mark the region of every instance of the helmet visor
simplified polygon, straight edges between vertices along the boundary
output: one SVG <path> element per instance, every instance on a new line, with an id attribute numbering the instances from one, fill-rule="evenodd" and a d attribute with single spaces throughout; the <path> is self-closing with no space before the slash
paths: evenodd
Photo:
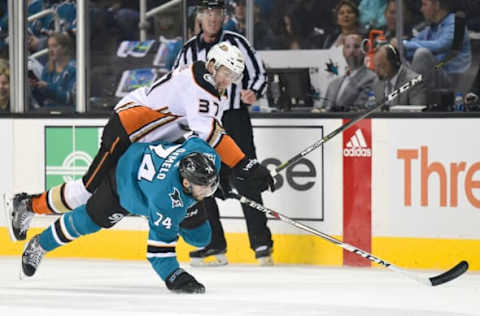
<path id="1" fill-rule="evenodd" d="M 193 183 L 192 184 L 192 194 L 196 200 L 201 200 L 204 198 L 212 196 L 218 188 L 219 182 L 216 180 L 211 183 L 207 185 L 201 185 Z"/>

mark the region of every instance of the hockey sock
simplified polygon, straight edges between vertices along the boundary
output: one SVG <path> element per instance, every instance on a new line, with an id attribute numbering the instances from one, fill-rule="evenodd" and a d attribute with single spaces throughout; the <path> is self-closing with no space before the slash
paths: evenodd
<path id="1" fill-rule="evenodd" d="M 35 214 L 60 214 L 68 212 L 77 207 L 86 203 L 86 202 L 91 195 L 85 188 L 81 179 L 79 179 L 74 181 L 68 182 L 54 187 L 38 196 L 32 197 L 32 209 Z"/>
<path id="2" fill-rule="evenodd" d="M 99 231 L 101 227 L 94 223 L 87 213 L 85 204 L 72 211 L 63 215 L 53 223 L 51 224 L 49 228 L 45 230 L 41 233 L 39 242 L 43 249 L 47 251 L 51 251 L 76 239 L 82 235 L 90 234 Z"/>

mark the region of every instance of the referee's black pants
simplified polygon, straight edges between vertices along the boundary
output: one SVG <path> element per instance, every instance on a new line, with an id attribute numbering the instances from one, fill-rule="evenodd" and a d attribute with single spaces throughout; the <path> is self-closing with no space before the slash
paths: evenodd
<path id="1" fill-rule="evenodd" d="M 247 158 L 256 158 L 255 148 L 253 138 L 253 132 L 249 113 L 246 107 L 239 109 L 229 110 L 224 113 L 222 120 L 223 126 L 227 132 L 235 141 L 245 154 Z M 252 251 L 261 246 L 267 246 L 271 248 L 273 244 L 270 230 L 267 225 L 267 219 L 265 213 L 256 210 L 244 204 L 241 204 L 246 221 L 247 228 L 250 244 Z M 220 216 L 218 206 L 214 198 L 204 199 L 203 205 L 197 205 L 200 207 L 205 207 L 212 230 L 212 239 L 209 247 L 217 249 L 222 249 L 226 248 L 226 242 L 223 228 L 220 220 Z M 239 181 L 234 181 L 233 185 L 235 186 L 239 193 L 259 203 L 263 204 L 260 192 L 253 190 Z M 223 164 L 221 172 L 231 172 L 225 169 Z"/>

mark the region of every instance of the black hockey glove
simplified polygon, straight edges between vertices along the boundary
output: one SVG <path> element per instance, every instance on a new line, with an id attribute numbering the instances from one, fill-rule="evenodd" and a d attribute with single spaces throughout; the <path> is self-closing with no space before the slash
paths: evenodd
<path id="1" fill-rule="evenodd" d="M 225 188 L 221 183 L 218 188 L 214 195 L 214 197 L 222 199 L 222 200 L 233 199 L 236 197 L 230 193 L 232 191 L 232 187 L 230 185 L 226 186 L 229 189 L 225 189 Z"/>
<path id="2" fill-rule="evenodd" d="M 207 213 L 206 215 L 205 207 L 202 205 L 203 201 L 201 201 L 188 208 L 186 214 L 183 220 L 180 224 L 180 227 L 186 229 L 192 229 L 197 227 L 204 223 L 208 218 Z"/>
<path id="3" fill-rule="evenodd" d="M 200 283 L 191 275 L 185 271 L 183 269 L 179 268 L 167 277 L 165 282 L 168 289 L 174 292 L 179 293 L 197 294 L 201 294 L 205 293 L 205 286 Z"/>
<path id="4" fill-rule="evenodd" d="M 271 175 L 269 170 L 258 162 L 256 159 L 250 159 L 244 158 L 234 167 L 233 172 L 235 178 L 240 181 L 244 181 L 247 185 L 251 186 L 257 190 L 261 192 L 266 191 L 269 187 L 272 192 L 275 190 L 273 177 Z"/>
<path id="5" fill-rule="evenodd" d="M 229 193 L 232 191 L 231 182 L 232 169 L 222 163 L 222 165 L 220 175 L 220 184 L 217 190 L 214 195 L 217 198 L 219 198 L 223 200 L 226 200 L 234 197 Z"/>

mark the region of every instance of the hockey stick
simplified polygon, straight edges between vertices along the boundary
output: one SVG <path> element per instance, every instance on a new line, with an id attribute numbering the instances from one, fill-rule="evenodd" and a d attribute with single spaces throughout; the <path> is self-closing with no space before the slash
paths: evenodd
<path id="1" fill-rule="evenodd" d="M 320 147 L 326 142 L 364 118 L 383 107 L 386 103 L 391 101 L 396 98 L 399 94 L 403 93 L 423 81 L 422 75 L 418 75 L 418 76 L 403 84 L 400 88 L 393 91 L 387 96 L 386 101 L 363 113 L 357 117 L 353 118 L 347 123 L 343 125 L 331 132 L 327 135 L 291 158 L 287 161 L 281 164 L 274 169 L 270 171 L 273 178 L 281 171 L 299 160 L 314 150 Z"/>
<path id="2" fill-rule="evenodd" d="M 361 256 L 369 260 L 393 271 L 401 273 L 405 276 L 415 280 L 428 286 L 435 286 L 443 284 L 452 280 L 458 277 L 467 271 L 468 267 L 467 261 L 462 261 L 448 271 L 433 277 L 427 278 L 421 277 L 396 266 L 367 252 L 348 244 L 308 226 L 294 220 L 284 215 L 266 207 L 235 192 L 231 191 L 230 194 L 241 203 L 249 206 L 255 209 L 270 215 L 278 219 L 305 231 L 309 232 L 326 240 L 346 250 Z"/>

